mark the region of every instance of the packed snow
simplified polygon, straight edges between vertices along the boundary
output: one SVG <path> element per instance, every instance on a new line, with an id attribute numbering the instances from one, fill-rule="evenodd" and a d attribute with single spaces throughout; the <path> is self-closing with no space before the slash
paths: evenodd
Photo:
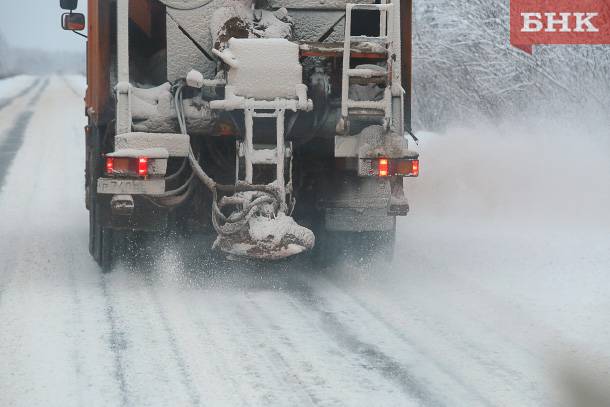
<path id="1" fill-rule="evenodd" d="M 230 59 L 234 65 L 228 70 L 227 85 L 232 86 L 235 95 L 262 100 L 274 100 L 278 98 L 297 98 L 297 87 L 303 83 L 303 68 L 299 61 L 299 45 L 284 39 L 240 39 L 232 38 L 228 43 L 228 47 L 221 54 L 224 60 Z M 253 82 L 252 78 L 257 78 Z"/>

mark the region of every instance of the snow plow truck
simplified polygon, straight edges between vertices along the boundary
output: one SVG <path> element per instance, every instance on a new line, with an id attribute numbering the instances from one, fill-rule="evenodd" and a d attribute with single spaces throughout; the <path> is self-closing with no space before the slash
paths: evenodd
<path id="1" fill-rule="evenodd" d="M 75 12 L 79 0 L 60 0 L 63 28 L 87 37 L 86 150 L 86 203 L 90 216 L 90 253 L 106 272 L 111 269 L 123 245 L 131 235 L 177 229 L 193 236 L 210 235 L 210 250 L 236 258 L 279 260 L 313 250 L 316 257 L 335 257 L 344 246 L 358 247 L 358 257 L 378 254 L 388 257 L 393 253 L 397 217 L 409 213 L 403 178 L 419 176 L 419 155 L 409 149 L 411 77 L 411 0 L 235 0 L 88 0 L 88 16 Z"/>

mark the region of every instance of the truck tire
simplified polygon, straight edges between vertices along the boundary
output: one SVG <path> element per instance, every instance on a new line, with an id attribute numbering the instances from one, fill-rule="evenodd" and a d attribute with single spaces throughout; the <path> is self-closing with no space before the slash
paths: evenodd
<path id="1" fill-rule="evenodd" d="M 100 226 L 100 238 L 98 241 L 100 253 L 100 257 L 98 263 L 103 273 L 111 272 L 115 264 L 116 257 L 115 252 L 114 231 L 110 228 Z"/>
<path id="2" fill-rule="evenodd" d="M 111 271 L 114 264 L 115 252 L 114 234 L 112 229 L 103 226 L 97 191 L 97 180 L 101 177 L 103 169 L 103 139 L 106 131 L 105 127 L 91 126 L 87 136 L 87 161 L 86 165 L 87 183 L 87 206 L 89 210 L 89 251 L 104 273 Z"/>

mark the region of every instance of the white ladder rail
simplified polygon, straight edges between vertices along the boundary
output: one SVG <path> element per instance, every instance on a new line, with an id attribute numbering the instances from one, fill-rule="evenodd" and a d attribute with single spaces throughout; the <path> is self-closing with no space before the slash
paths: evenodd
<path id="1" fill-rule="evenodd" d="M 396 21 L 396 8 L 394 3 L 387 3 L 387 0 L 382 0 L 382 4 L 360 4 L 346 3 L 345 35 L 344 39 L 342 81 L 341 116 L 344 126 L 349 122 L 350 108 L 367 106 L 383 111 L 384 115 L 384 127 L 389 128 L 393 120 L 392 107 L 392 96 L 395 92 L 396 75 L 394 71 L 394 63 L 393 58 L 397 58 L 396 45 L 396 27 L 399 27 L 399 21 Z M 352 41 L 356 39 L 383 40 L 387 53 L 386 70 L 383 74 L 350 68 L 350 63 L 352 55 Z M 349 98 L 350 78 L 355 77 L 369 78 L 387 75 L 388 82 L 384 97 L 381 101 L 354 101 Z M 380 12 L 380 31 L 377 37 L 351 36 L 352 13 L 354 9 L 363 10 L 376 10 Z M 400 81 L 400 71 L 398 71 L 398 84 Z"/>
<path id="2" fill-rule="evenodd" d="M 276 175 L 277 175 L 276 182 L 276 186 L 278 189 L 285 205 L 286 194 L 285 171 L 285 139 L 284 135 L 285 117 L 285 111 L 281 109 L 277 111 L 276 126 Z"/>
<path id="3" fill-rule="evenodd" d="M 342 90 L 341 113 L 343 121 L 347 122 L 349 113 L 348 101 L 349 99 L 349 74 L 351 55 L 351 31 L 352 11 L 355 5 L 347 2 L 346 7 L 345 34 L 343 56 L 342 79 Z"/>
<path id="4" fill-rule="evenodd" d="M 280 196 L 285 204 L 286 191 L 285 172 L 286 147 L 285 142 L 285 109 L 277 109 L 272 113 L 259 113 L 253 108 L 248 108 L 244 110 L 245 118 L 245 134 L 243 154 L 245 161 L 245 181 L 250 184 L 253 184 L 254 165 L 276 165 L 276 180 L 275 184 Z M 254 137 L 254 118 L 276 118 L 276 145 L 274 150 L 275 160 L 271 163 L 264 159 L 257 158 L 257 153 L 262 151 L 255 148 Z"/>
<path id="5" fill-rule="evenodd" d="M 385 9 L 380 9 L 380 31 L 379 35 L 380 37 L 385 35 L 387 37 L 388 30 L 387 29 L 388 11 Z M 381 0 L 381 4 L 387 4 L 387 0 Z"/>

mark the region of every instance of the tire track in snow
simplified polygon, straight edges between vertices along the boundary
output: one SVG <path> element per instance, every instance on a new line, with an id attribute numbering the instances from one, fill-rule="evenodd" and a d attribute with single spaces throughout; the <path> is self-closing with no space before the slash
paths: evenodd
<path id="1" fill-rule="evenodd" d="M 8 170 L 17 152 L 10 154 L 5 154 L 5 151 L 19 144 L 19 148 L 22 145 L 26 129 L 33 114 L 32 110 L 22 113 L 22 114 L 11 129 L 7 131 L 8 135 L 16 133 L 18 137 L 14 140 L 9 141 L 9 137 L 5 137 L 0 144 L 0 194 L 2 193 L 3 187 Z M 1 305 L 4 292 L 10 284 L 13 276 L 12 271 L 17 261 L 16 257 L 8 255 L 2 257 L 7 260 L 2 262 L 2 280 L 0 280 L 0 305 Z M 18 241 L 13 241 L 14 247 L 22 247 L 21 242 L 27 238 L 20 233 L 17 237 Z M 41 79 L 37 79 L 23 94 L 29 93 L 34 86 L 40 83 Z M 32 200 L 30 198 L 27 202 L 31 204 Z"/>
<path id="2" fill-rule="evenodd" d="M 173 357 L 182 377 L 183 384 L 187 392 L 193 406 L 202 406 L 201 397 L 194 384 L 192 377 L 187 368 L 186 360 L 180 351 L 178 345 L 176 334 L 172 328 L 166 315 L 163 309 L 158 295 L 151 282 L 149 281 L 147 285 L 149 292 L 162 324 L 162 327 L 168 340 Z"/>
<path id="3" fill-rule="evenodd" d="M 53 120 L 47 121 L 49 104 L 59 99 L 65 102 L 68 112 L 73 106 L 53 78 L 48 90 L 42 86 L 32 102 L 33 117 L 25 132 L 22 148 L 12 164 L 14 168 L 6 179 L 5 193 L 0 200 L 7 221 L 0 224 L 0 229 L 7 233 L 0 240 L 0 256 L 7 260 L 0 275 L 2 291 L 6 288 L 7 297 L 0 297 L 0 309 L 7 318 L 3 318 L 7 336 L 2 350 L 6 367 L 4 374 L 9 380 L 9 391 L 0 395 L 0 405 L 11 405 L 11 393 L 18 405 L 46 405 L 51 402 L 65 405 L 120 405 L 117 386 L 108 378 L 112 378 L 112 356 L 109 351 L 103 354 L 106 325 L 103 319 L 103 303 L 100 292 L 96 288 L 99 276 L 94 274 L 88 256 L 83 256 L 82 231 L 72 220 L 84 213 L 79 203 L 79 172 L 71 171 L 63 178 L 65 191 L 59 194 L 50 193 L 49 180 L 59 171 L 73 168 L 73 160 L 63 160 L 78 150 L 79 144 L 73 144 L 71 134 L 62 130 L 64 123 L 54 115 Z M 68 137 L 52 138 L 47 136 L 47 131 L 63 131 Z M 29 174 L 41 174 L 22 183 L 23 176 L 20 172 L 27 168 Z M 19 388 L 19 377 L 23 378 L 28 387 Z"/>
<path id="4" fill-rule="evenodd" d="M 83 326 L 83 319 L 82 312 L 83 308 L 82 303 L 81 296 L 74 270 L 74 267 L 67 267 L 68 281 L 68 285 L 70 292 L 73 305 L 73 322 L 76 326 L 81 327 Z M 73 348 L 71 356 L 75 371 L 77 376 L 80 377 L 84 369 L 83 357 L 83 353 L 80 348 L 79 345 L 82 340 L 79 330 L 74 330 L 76 331 L 72 341 L 72 346 Z M 64 247 L 67 248 L 65 256 L 68 265 L 75 265 L 77 257 L 69 239 L 67 236 L 63 236 Z M 77 395 L 79 406 L 85 406 L 82 390 L 80 388 Z"/>
<path id="5" fill-rule="evenodd" d="M 322 401 L 313 393 L 309 387 L 297 373 L 291 369 L 290 365 L 286 359 L 281 353 L 273 344 L 270 344 L 264 349 L 268 359 L 270 359 L 273 370 L 285 377 L 294 385 L 293 394 L 299 391 L 299 397 L 302 401 L 297 405 L 301 406 L 310 405 L 316 406 L 322 404 Z M 256 332 L 257 335 L 264 335 L 265 332 L 255 326 L 252 322 L 252 317 L 248 315 L 246 309 L 241 305 L 239 305 L 235 316 L 240 320 L 241 324 L 247 328 L 251 332 Z M 246 294 L 249 305 L 261 312 L 260 308 L 250 295 Z"/>
<path id="6" fill-rule="evenodd" d="M 79 98 L 82 98 L 83 96 L 82 92 L 78 91 L 74 86 L 73 83 L 70 82 L 66 76 L 61 76 L 61 79 L 69 90 L 76 96 Z"/>
<path id="7" fill-rule="evenodd" d="M 467 384 L 458 376 L 454 374 L 432 355 L 427 352 L 422 351 L 412 340 L 408 338 L 406 334 L 386 320 L 380 313 L 368 307 L 366 303 L 356 297 L 351 293 L 339 286 L 334 282 L 328 281 L 333 287 L 344 294 L 366 313 L 370 315 L 375 320 L 385 327 L 388 331 L 412 349 L 423 356 L 427 360 L 431 362 L 437 369 L 448 377 L 470 394 L 482 405 L 489 407 L 494 405 L 491 401 L 486 398 L 475 388 Z M 481 360 L 473 354 L 472 359 L 482 364 Z M 464 348 L 459 350 L 465 352 Z"/>
<path id="8" fill-rule="evenodd" d="M 119 388 L 121 396 L 121 407 L 138 406 L 130 402 L 130 395 L 129 386 L 127 379 L 126 367 L 128 364 L 127 360 L 129 355 L 129 344 L 128 337 L 129 333 L 121 328 L 119 322 L 121 317 L 117 301 L 112 294 L 111 280 L 116 272 L 105 274 L 97 267 L 100 278 L 99 283 L 105 303 L 104 316 L 110 328 L 108 335 L 108 345 L 113 356 L 114 374 L 114 378 Z"/>
<path id="9" fill-rule="evenodd" d="M 276 361 L 284 365 L 287 378 L 294 387 L 307 394 L 312 405 L 361 405 L 363 398 L 367 400 L 384 400 L 384 405 L 420 405 L 413 397 L 404 398 L 393 393 L 394 384 L 386 384 L 383 376 L 371 373 L 370 369 L 362 364 L 362 360 L 359 356 L 344 352 L 341 346 L 332 341 L 325 340 L 328 334 L 318 325 L 318 315 L 309 308 L 301 306 L 291 293 L 290 289 L 278 295 L 276 291 L 270 296 L 265 294 L 245 293 L 250 302 L 243 311 L 247 312 L 245 320 L 257 327 L 257 332 L 263 339 L 267 353 Z M 267 341 L 262 335 L 267 335 Z"/>
<path id="10" fill-rule="evenodd" d="M 141 389 L 130 384 L 131 377 L 135 377 L 139 380 L 144 373 L 142 369 L 149 362 L 140 360 L 137 354 L 132 352 L 135 346 L 141 349 L 151 349 L 155 352 L 164 356 L 164 367 L 168 373 L 177 375 L 175 383 L 181 386 L 182 390 L 174 389 L 185 395 L 190 405 L 202 407 L 203 401 L 189 371 L 187 362 L 178 345 L 177 334 L 172 328 L 155 287 L 155 281 L 150 273 L 160 266 L 155 263 L 160 259 L 154 247 L 145 246 L 135 249 L 136 256 L 118 269 L 109 274 L 102 275 L 102 284 L 103 294 L 107 301 L 106 318 L 110 323 L 110 348 L 115 357 L 115 378 L 120 387 L 122 396 L 122 406 L 138 406 L 143 404 Z M 149 324 L 147 328 L 128 328 L 133 322 L 134 315 L 129 312 L 133 302 L 137 303 L 141 311 L 148 311 L 146 316 L 138 315 L 140 322 Z M 118 278 L 127 278 L 126 286 L 116 286 Z M 126 304 L 124 296 L 133 291 Z M 155 333 L 150 337 L 146 332 Z M 115 295 L 112 291 L 119 289 Z M 141 335 L 147 335 L 142 339 Z M 140 342 L 144 339 L 148 342 Z"/>
<path id="11" fill-rule="evenodd" d="M 214 350 L 214 357 L 196 360 L 193 367 L 197 368 L 204 363 L 202 370 L 210 372 L 219 377 L 224 386 L 233 396 L 233 400 L 225 405 L 256 406 L 280 405 L 293 406 L 308 406 L 313 404 L 308 397 L 303 395 L 303 389 L 291 379 L 294 373 L 282 367 L 269 351 L 275 351 L 268 343 L 267 337 L 260 338 L 258 327 L 253 325 L 243 311 L 250 304 L 240 287 L 240 282 L 230 277 L 231 284 L 224 279 L 229 276 L 238 276 L 237 270 L 231 270 L 231 265 L 220 259 L 201 258 L 199 251 L 190 244 L 176 246 L 181 263 L 175 270 L 162 270 L 166 273 L 174 271 L 172 277 L 180 282 L 181 289 L 188 287 L 189 293 L 181 305 L 185 309 L 184 313 L 193 329 L 191 334 L 205 344 L 205 348 Z M 190 291 L 195 287 L 206 291 Z M 210 248 L 204 243 L 206 251 Z"/>
<path id="12" fill-rule="evenodd" d="M 121 407 L 129 406 L 128 391 L 124 370 L 124 353 L 127 348 L 127 343 L 125 337 L 125 333 L 118 328 L 116 316 L 116 312 L 112 304 L 111 297 L 109 294 L 108 277 L 99 271 L 101 275 L 100 286 L 106 304 L 104 314 L 107 321 L 110 327 L 108 342 L 114 358 L 113 362 L 114 366 L 114 378 L 118 385 L 121 395 Z"/>
<path id="13" fill-rule="evenodd" d="M 7 135 L 0 144 L 0 193 L 2 192 L 3 186 L 10 167 L 15 157 L 21 148 L 25 137 L 27 128 L 34 113 L 34 110 L 29 109 L 21 113 L 16 120 L 12 128 L 7 131 Z M 47 78 L 42 85 L 31 99 L 33 101 L 37 100 L 47 87 L 49 83 L 49 79 Z"/>
<path id="14" fill-rule="evenodd" d="M 42 79 L 38 78 L 38 79 L 32 81 L 32 83 L 12 97 L 6 98 L 0 98 L 0 111 L 1 111 L 5 108 L 11 104 L 18 98 L 26 96 L 33 89 L 40 83 Z"/>
<path id="15" fill-rule="evenodd" d="M 198 281 L 200 286 L 214 290 L 228 290 L 230 309 L 231 319 L 234 323 L 223 324 L 223 329 L 232 329 L 230 337 L 251 339 L 251 346 L 236 342 L 231 348 L 257 349 L 252 358 L 258 369 L 247 371 L 247 378 L 256 377 L 259 369 L 263 371 L 268 383 L 281 383 L 293 398 L 287 405 L 362 405 L 362 400 L 394 400 L 389 405 L 421 405 L 421 399 L 401 390 L 359 355 L 353 352 L 346 352 L 344 344 L 333 339 L 319 323 L 318 313 L 309 306 L 301 303 L 296 295 L 302 283 L 281 265 L 274 266 L 260 265 L 260 270 L 242 270 L 239 266 L 226 275 L 216 275 L 213 271 L 197 276 L 196 267 L 187 267 L 188 281 Z M 235 291 L 243 294 L 237 296 Z M 246 366 L 245 362 L 239 366 Z"/>
<path id="16" fill-rule="evenodd" d="M 496 391 L 492 388 L 502 388 L 523 389 L 534 388 L 538 389 L 542 387 L 541 383 L 531 384 L 531 378 L 524 375 L 523 367 L 517 363 L 533 363 L 538 366 L 544 366 L 542 355 L 513 340 L 510 336 L 498 333 L 489 323 L 489 317 L 479 317 L 474 319 L 480 332 L 476 338 L 490 337 L 485 343 L 476 343 L 469 339 L 458 339 L 452 336 L 452 331 L 443 324 L 428 323 L 426 318 L 416 318 L 418 326 L 414 328 L 416 332 L 429 331 L 430 336 L 449 344 L 456 354 L 461 355 L 461 360 L 468 360 L 472 366 L 477 366 L 480 377 L 489 377 L 489 385 L 487 389 L 482 386 L 471 386 L 467 380 L 452 371 L 451 366 L 455 366 L 456 360 L 443 360 L 429 350 L 422 349 L 430 345 L 429 349 L 434 349 L 438 344 L 418 342 L 424 346 L 418 346 L 417 338 L 409 338 L 409 333 L 401 330 L 396 326 L 396 321 L 392 321 L 383 315 L 385 311 L 389 315 L 399 315 L 400 305 L 385 303 L 381 307 L 376 301 L 369 304 L 364 296 L 362 299 L 343 287 L 339 280 L 331 278 L 326 282 L 340 292 L 391 333 L 428 360 L 440 371 L 469 393 L 479 402 L 487 406 L 495 405 L 493 401 Z M 443 279 L 451 279 L 450 286 L 467 289 L 479 299 L 486 298 L 488 306 L 498 312 L 497 307 L 490 307 L 499 300 L 479 288 L 465 285 L 451 273 L 443 273 Z M 504 359 L 498 359 L 488 354 L 498 348 L 506 348 L 512 353 Z M 543 405 L 544 397 L 535 392 L 527 398 Z M 515 315 L 506 304 L 501 311 L 504 315 Z M 513 329 L 522 324 L 515 321 L 508 325 Z M 384 291 L 391 298 L 399 293 Z M 472 311 L 462 310 L 462 314 L 472 316 Z M 429 317 L 434 321 L 438 321 L 440 317 Z M 474 329 L 462 325 L 468 332 Z M 570 349 L 566 344 L 564 348 L 567 353 Z M 531 326 L 541 326 L 532 321 Z M 450 295 L 443 292 L 440 297 Z M 525 372 L 533 371 L 529 367 Z M 558 337 L 559 333 L 553 333 Z M 490 342 L 492 347 L 488 349 Z M 381 297 L 378 291 L 377 296 Z"/>
<path id="17" fill-rule="evenodd" d="M 246 407 L 251 405 L 250 401 L 240 387 L 239 378 L 235 378 L 232 374 L 225 373 L 228 363 L 223 354 L 230 353 L 230 348 L 227 352 L 226 342 L 218 342 L 213 335 L 210 329 L 199 313 L 194 313 L 190 306 L 186 314 L 193 325 L 196 336 L 199 341 L 206 344 L 217 352 L 218 356 L 214 359 L 208 361 L 207 366 L 210 366 L 221 378 L 223 383 L 230 383 L 233 387 L 233 391 L 238 396 L 242 406 Z"/>
<path id="18" fill-rule="evenodd" d="M 33 115 L 33 110 L 27 110 L 19 115 L 12 128 L 8 130 L 8 134 L 7 136 L 0 145 L 0 192 L 1 192 L 9 169 L 16 155 L 22 146 L 27 127 Z"/>
<path id="19" fill-rule="evenodd" d="M 406 395 L 420 401 L 424 406 L 445 406 L 445 403 L 438 399 L 435 394 L 428 390 L 424 384 L 415 379 L 407 367 L 382 351 L 374 344 L 365 342 L 352 333 L 349 329 L 334 313 L 325 310 L 325 300 L 315 294 L 312 288 L 300 282 L 295 282 L 294 287 L 298 287 L 293 292 L 296 298 L 309 309 L 316 312 L 320 318 L 324 331 L 347 350 L 361 357 L 368 363 L 367 367 L 375 370 L 388 380 L 395 383 L 400 390 Z"/>
<path id="20" fill-rule="evenodd" d="M 194 383 L 192 376 L 187 367 L 186 359 L 179 348 L 177 337 L 164 310 L 153 280 L 150 275 L 147 275 L 146 282 L 146 288 L 161 322 L 161 326 L 166 336 L 175 363 L 179 370 L 182 377 L 182 384 L 186 390 L 189 398 L 193 406 L 198 406 L 202 405 L 202 398 Z M 165 268 L 163 262 L 170 259 L 180 263 L 180 259 L 175 259 L 172 252 L 168 248 L 164 248 L 164 252 L 162 256 L 152 256 L 154 269 L 163 274 Z"/>

